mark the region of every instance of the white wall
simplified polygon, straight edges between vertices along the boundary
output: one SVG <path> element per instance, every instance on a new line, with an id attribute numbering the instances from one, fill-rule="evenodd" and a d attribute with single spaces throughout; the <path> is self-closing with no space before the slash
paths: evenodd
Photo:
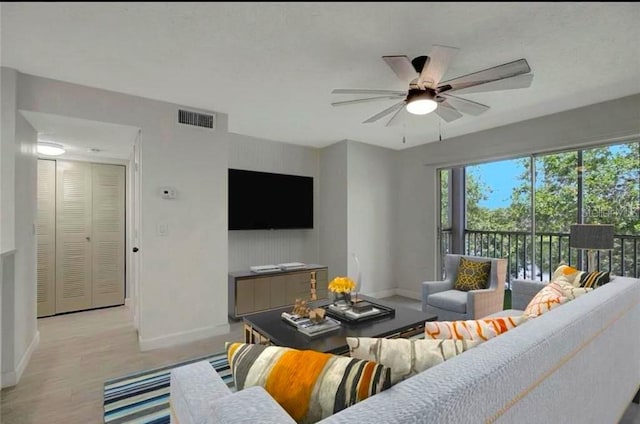
<path id="1" fill-rule="evenodd" d="M 14 323 L 14 364 L 13 369 L 21 375 L 25 368 L 33 351 L 37 345 L 39 338 L 36 319 L 37 313 L 37 247 L 35 231 L 35 226 L 37 210 L 37 162 L 36 147 L 37 133 L 19 112 L 16 123 L 15 188 L 15 234 L 16 252 L 15 256 Z"/>
<path id="2" fill-rule="evenodd" d="M 237 134 L 229 133 L 229 168 L 314 177 L 314 229 L 276 230 L 236 230 L 228 232 L 229 254 L 229 271 L 247 270 L 251 265 L 275 264 L 289 262 L 318 263 L 319 259 L 319 158 L 320 154 L 318 149 L 256 138 Z"/>
<path id="3" fill-rule="evenodd" d="M 319 240 L 320 249 L 319 254 L 320 264 L 328 266 L 329 281 L 337 276 L 346 276 L 348 271 L 348 217 L 347 212 L 348 208 L 347 171 L 347 141 L 343 141 L 322 149 L 320 153 L 320 190 L 319 223 L 320 227 Z"/>
<path id="4" fill-rule="evenodd" d="M 17 75 L 15 70 L 0 66 L 0 91 L 1 95 L 0 102 L 1 125 L 0 130 L 0 202 L 0 253 L 15 248 L 15 211 L 13 206 L 15 201 L 15 136 L 16 114 L 16 97 Z"/>
<path id="5" fill-rule="evenodd" d="M 186 342 L 228 332 L 226 288 L 227 274 L 227 164 L 228 160 L 227 119 L 226 114 L 217 114 L 215 131 L 177 124 L 177 105 L 19 73 L 17 96 L 19 109 L 130 126 L 141 128 L 140 146 L 141 206 L 139 312 L 139 339 L 141 348 L 148 349 Z M 160 197 L 159 188 L 166 185 L 176 187 L 178 195 L 176 200 L 164 200 Z M 169 233 L 164 237 L 157 234 L 157 224 L 167 224 Z"/>
<path id="6" fill-rule="evenodd" d="M 35 150 L 36 134 L 34 130 L 17 110 L 17 85 L 18 75 L 13 69 L 1 68 L 2 88 L 2 128 L 0 144 L 1 160 L 1 168 L 0 225 L 2 233 L 2 275 L 1 295 L 2 309 L 0 307 L 2 331 L 1 355 L 2 385 L 7 386 L 16 384 L 20 378 L 39 339 L 36 322 L 36 243 L 35 238 L 37 159 Z"/>
<path id="7" fill-rule="evenodd" d="M 348 140 L 347 144 L 348 226 L 348 275 L 355 280 L 357 273 L 357 265 L 352 255 L 357 254 L 360 264 L 363 293 L 379 297 L 385 297 L 395 294 L 396 282 L 393 267 L 394 245 L 394 225 L 397 205 L 396 192 L 395 164 L 397 151 Z"/>
<path id="8" fill-rule="evenodd" d="M 399 184 L 398 217 L 395 231 L 397 235 L 396 248 L 397 255 L 395 269 L 398 276 L 399 289 L 419 294 L 421 281 L 436 278 L 437 233 L 436 168 L 446 165 L 455 165 L 523 156 L 528 154 L 587 146 L 617 140 L 623 141 L 640 135 L 640 95 L 635 95 L 487 130 L 424 145 L 402 151 L 399 155 Z"/>

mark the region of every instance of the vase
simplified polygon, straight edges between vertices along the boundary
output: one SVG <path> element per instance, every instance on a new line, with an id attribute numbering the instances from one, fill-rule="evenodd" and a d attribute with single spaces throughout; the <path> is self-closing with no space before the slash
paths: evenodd
<path id="1" fill-rule="evenodd" d="M 341 309 L 347 309 L 351 307 L 351 293 L 347 292 L 333 292 L 333 304 L 340 308 Z"/>

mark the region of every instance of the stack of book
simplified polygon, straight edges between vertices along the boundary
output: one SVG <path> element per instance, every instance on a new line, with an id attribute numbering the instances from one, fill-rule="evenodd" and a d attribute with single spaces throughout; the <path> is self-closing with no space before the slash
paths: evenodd
<path id="1" fill-rule="evenodd" d="M 340 322 L 330 317 L 325 317 L 321 322 L 315 322 L 306 317 L 301 317 L 300 315 L 283 312 L 281 315 L 284 321 L 293 326 L 300 332 L 311 337 L 327 333 L 336 330 L 340 328 Z"/>

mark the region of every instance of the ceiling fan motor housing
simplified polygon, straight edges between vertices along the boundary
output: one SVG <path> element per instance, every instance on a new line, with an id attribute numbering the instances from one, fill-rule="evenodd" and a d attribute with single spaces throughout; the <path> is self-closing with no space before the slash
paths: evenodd
<path id="1" fill-rule="evenodd" d="M 419 56 L 414 58 L 411 62 L 415 70 L 418 74 L 420 74 L 424 68 L 425 64 L 430 60 L 429 56 Z"/>
<path id="2" fill-rule="evenodd" d="M 427 99 L 436 100 L 436 91 L 430 88 L 421 89 L 417 89 L 411 88 L 413 89 L 409 89 L 406 99 L 406 103 L 410 103 L 410 102 L 419 98 L 422 99 Z"/>

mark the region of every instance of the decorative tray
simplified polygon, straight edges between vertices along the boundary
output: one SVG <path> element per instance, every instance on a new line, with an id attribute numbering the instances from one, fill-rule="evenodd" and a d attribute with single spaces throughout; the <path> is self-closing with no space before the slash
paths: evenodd
<path id="1" fill-rule="evenodd" d="M 369 309 L 359 313 L 355 312 L 350 308 L 345 309 L 337 306 L 333 303 L 322 307 L 326 310 L 327 315 L 348 324 L 352 324 L 364 322 L 385 317 L 391 317 L 395 315 L 395 309 L 372 302 L 364 301 L 359 303 L 356 305 L 365 304 L 371 305 Z"/>
<path id="2" fill-rule="evenodd" d="M 300 315 L 284 312 L 281 315 L 283 320 L 294 327 L 300 332 L 310 337 L 318 336 L 339 329 L 341 326 L 340 321 L 329 317 L 326 317 L 323 321 L 316 323 L 312 321 L 308 318 L 299 316 Z"/>

